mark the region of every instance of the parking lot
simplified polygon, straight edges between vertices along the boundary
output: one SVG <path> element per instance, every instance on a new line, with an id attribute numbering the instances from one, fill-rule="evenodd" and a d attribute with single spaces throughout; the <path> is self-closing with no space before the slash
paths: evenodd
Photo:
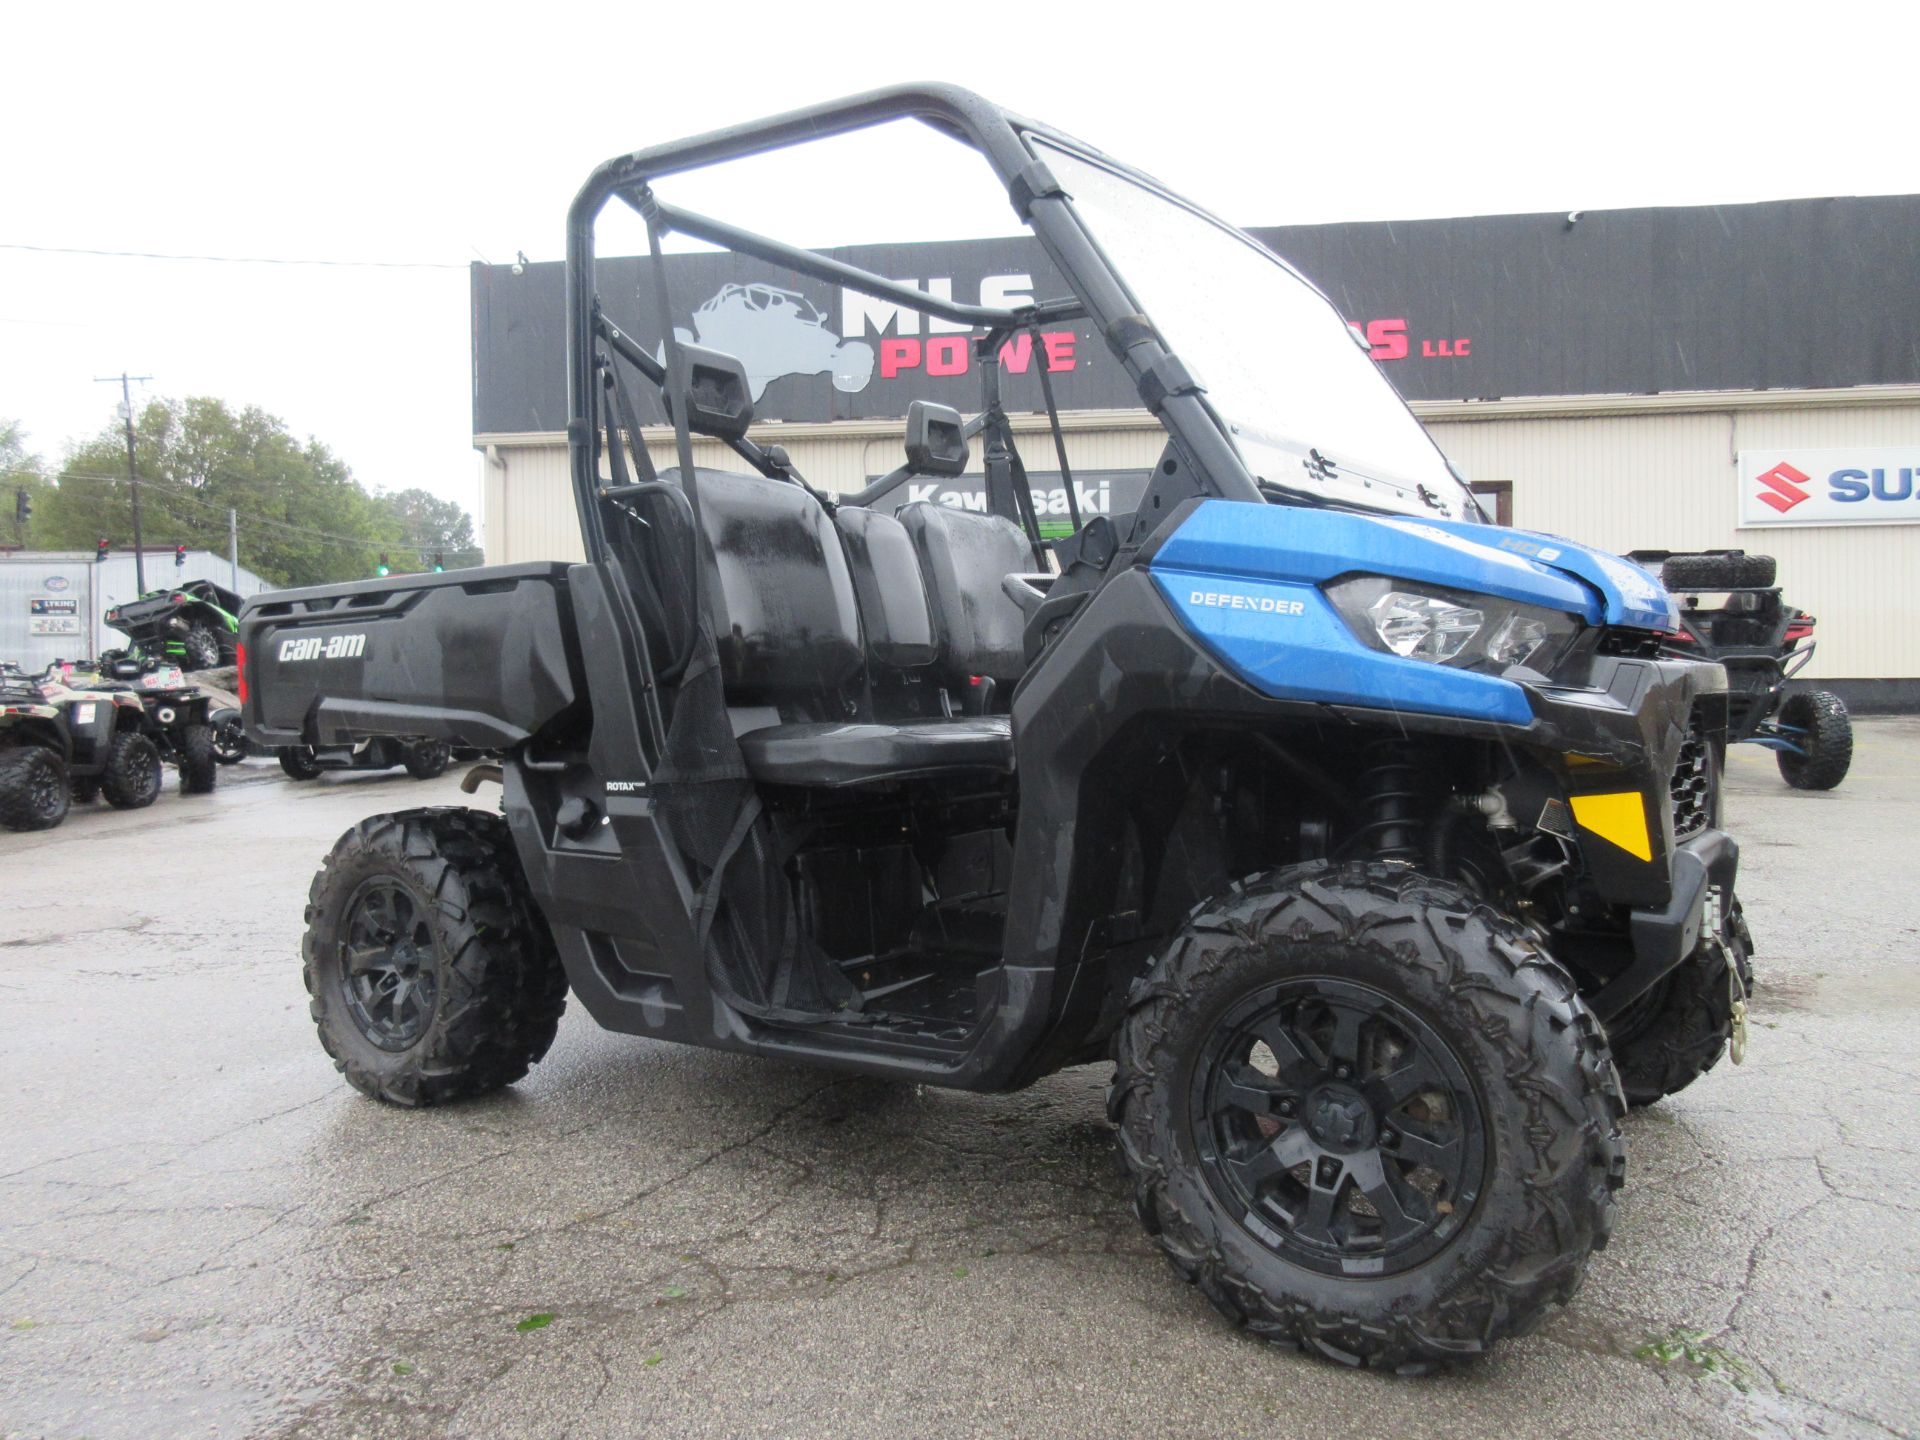
<path id="1" fill-rule="evenodd" d="M 1068 1071 L 1016 1096 L 986 1097 L 908 1088 L 612 1036 L 570 1009 L 549 1059 L 511 1093 L 427 1114 L 386 1109 L 349 1091 L 314 1043 L 297 964 L 301 909 L 311 871 L 339 831 L 373 811 L 463 800 L 456 783 L 346 774 L 298 787 L 254 761 L 205 799 L 168 794 L 142 813 L 88 808 L 48 835 L 0 835 L 0 1429 L 4 1437 L 829 1435 L 1912 1436 L 1920 1422 L 1920 980 L 1920 895 L 1903 860 L 1920 810 L 1920 720 L 1863 720 L 1853 776 L 1830 795 L 1788 791 L 1764 751 L 1742 746 L 1730 762 L 1729 823 L 1744 844 L 1743 894 L 1759 948 L 1751 1055 L 1629 1122 L 1630 1170 L 1615 1234 L 1574 1307 L 1478 1366 L 1426 1381 L 1356 1374 L 1263 1347 L 1231 1331 L 1156 1255 L 1134 1222 L 1103 1117 L 1104 1066 Z"/>

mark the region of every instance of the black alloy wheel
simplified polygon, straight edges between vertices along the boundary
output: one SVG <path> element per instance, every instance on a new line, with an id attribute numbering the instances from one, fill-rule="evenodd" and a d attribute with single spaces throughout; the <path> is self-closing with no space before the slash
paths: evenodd
<path id="1" fill-rule="evenodd" d="M 213 752 L 215 760 L 222 765 L 236 764 L 252 752 L 245 736 L 243 724 L 238 710 L 227 709 L 214 712 L 211 718 L 213 733 Z"/>
<path id="2" fill-rule="evenodd" d="M 1446 1245 L 1471 1214 L 1484 1182 L 1486 1141 L 1481 1104 L 1459 1058 L 1432 1026 L 1406 1005 L 1371 986 L 1328 977 L 1288 980 L 1247 997 L 1223 1017 L 1195 1065 L 1190 1089 L 1191 1121 L 1199 1159 L 1215 1196 L 1285 1260 L 1320 1273 L 1389 1275 L 1416 1267 Z"/>
<path id="3" fill-rule="evenodd" d="M 352 1020 L 367 1040 L 383 1051 L 402 1052 L 417 1043 L 433 1019 L 439 988 L 440 966 L 427 910 L 406 887 L 389 879 L 366 881 L 350 903 L 342 952 L 346 1005 Z"/>

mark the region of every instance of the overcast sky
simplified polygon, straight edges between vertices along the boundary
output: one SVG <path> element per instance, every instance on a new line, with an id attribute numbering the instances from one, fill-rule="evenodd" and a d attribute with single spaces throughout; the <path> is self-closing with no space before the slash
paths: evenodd
<path id="1" fill-rule="evenodd" d="M 1152 7 L 1036 4 L 870 5 L 400 5 L 9 6 L 0 112 L 0 244 L 415 264 L 420 268 L 239 264 L 0 252 L 0 418 L 17 418 L 49 458 L 112 420 L 118 391 L 92 380 L 124 369 L 153 376 L 147 395 L 209 394 L 264 407 L 332 446 L 368 485 L 421 486 L 478 510 L 478 462 L 471 449 L 468 261 L 560 258 L 565 205 L 593 165 L 612 154 L 808 102 L 907 79 L 950 79 L 1080 136 L 1246 226 L 1737 201 L 1920 190 L 1910 5 L 1422 5 Z M 750 183 L 685 186 L 671 197 L 804 244 L 931 238 L 1012 230 L 1003 201 L 964 215 L 936 188 L 912 184 L 902 145 L 843 145 L 852 183 L 824 191 L 805 173 L 759 165 Z"/>

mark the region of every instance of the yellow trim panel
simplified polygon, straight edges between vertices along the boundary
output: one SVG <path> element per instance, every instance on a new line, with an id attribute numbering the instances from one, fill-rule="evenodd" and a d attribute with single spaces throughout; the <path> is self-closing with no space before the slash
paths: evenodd
<path id="1" fill-rule="evenodd" d="M 1650 839 L 1642 795 L 1637 791 L 1571 797 L 1570 804 L 1579 825 L 1645 862 L 1652 860 Z"/>

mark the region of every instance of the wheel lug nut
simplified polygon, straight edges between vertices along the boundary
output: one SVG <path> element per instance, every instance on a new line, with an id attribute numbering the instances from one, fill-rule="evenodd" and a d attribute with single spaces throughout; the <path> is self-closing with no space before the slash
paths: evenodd
<path id="1" fill-rule="evenodd" d="M 1351 1071 L 1349 1066 L 1342 1064 L 1335 1067 L 1335 1078 L 1343 1080 L 1349 1078 Z"/>
<path id="2" fill-rule="evenodd" d="M 1381 1144 L 1390 1146 L 1396 1143 L 1397 1137 L 1393 1131 L 1389 1130 L 1383 1130 L 1379 1139 Z"/>
<path id="3" fill-rule="evenodd" d="M 1280 1101 L 1278 1107 L 1279 1113 L 1285 1116 L 1290 1116 L 1294 1113 L 1295 1107 L 1294 1102 L 1288 1098 Z"/>

